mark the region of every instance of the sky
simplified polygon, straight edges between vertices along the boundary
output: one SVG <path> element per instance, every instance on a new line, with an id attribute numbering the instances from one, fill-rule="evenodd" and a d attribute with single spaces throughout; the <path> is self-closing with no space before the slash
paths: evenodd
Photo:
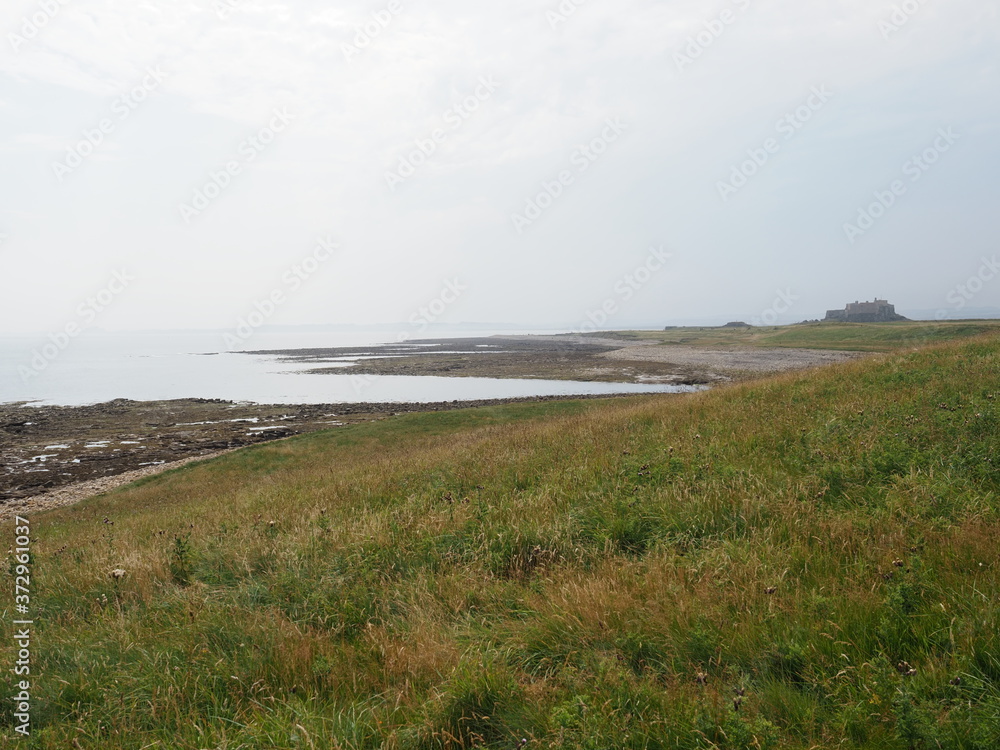
<path id="1" fill-rule="evenodd" d="M 1000 164 L 1000 11 L 983 0 L 812 3 L 799 0 L 564 0 L 315 2 L 311 0 L 5 0 L 0 16 L 0 334 L 59 332 L 72 325 L 113 330 L 228 329 L 238 325 L 367 325 L 412 321 L 606 329 L 736 319 L 765 324 L 814 318 L 849 301 L 886 297 L 900 309 L 951 317 L 1000 305 L 996 210 Z"/>

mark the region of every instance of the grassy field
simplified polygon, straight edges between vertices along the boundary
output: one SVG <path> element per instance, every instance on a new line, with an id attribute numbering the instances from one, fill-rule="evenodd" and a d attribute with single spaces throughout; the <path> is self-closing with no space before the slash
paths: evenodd
<path id="1" fill-rule="evenodd" d="M 657 748 L 841 748 L 994 750 L 1000 746 L 1000 467 L 1000 339 L 993 336 L 691 395 L 516 406 L 416 415 L 293 438 L 174 471 L 68 509 L 33 518 L 34 726 L 32 740 L 15 745 L 10 700 L 2 703 L 0 727 L 8 747 L 57 748 L 505 748 Z M 0 646 L 4 668 L 16 658 L 9 637 Z M 8 592 L 13 590 L 13 559 L 8 555 Z"/>
<path id="2" fill-rule="evenodd" d="M 676 328 L 663 331 L 646 331 L 624 332 L 615 335 L 630 340 L 654 341 L 667 345 L 678 345 L 714 347 L 748 346 L 753 347 L 780 347 L 886 352 L 969 338 L 993 332 L 1000 332 L 1000 320 L 971 321 L 905 322 L 874 324 L 840 323 L 815 323 L 769 327 L 726 328 L 718 327 Z"/>

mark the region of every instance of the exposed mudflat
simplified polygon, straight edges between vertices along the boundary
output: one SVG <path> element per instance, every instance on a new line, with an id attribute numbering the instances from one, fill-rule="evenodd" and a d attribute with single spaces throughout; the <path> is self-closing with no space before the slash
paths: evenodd
<path id="1" fill-rule="evenodd" d="M 622 348 L 622 341 L 607 338 L 567 335 L 563 336 L 513 336 L 419 341 L 355 348 L 310 349 L 252 352 L 261 355 L 277 355 L 292 361 L 317 364 L 311 372 L 337 374 L 501 378 L 690 385 L 708 384 L 723 379 L 701 368 L 639 359 L 612 360 L 602 356 Z"/>
<path id="2" fill-rule="evenodd" d="M 824 365 L 866 356 L 859 352 L 785 348 L 719 347 L 697 347 L 631 340 L 599 335 L 557 335 L 553 336 L 498 336 L 483 338 L 413 341 L 403 343 L 355 348 L 305 349 L 254 353 L 280 356 L 293 361 L 317 364 L 314 372 L 344 374 L 511 378 L 696 385 L 708 384 Z"/>

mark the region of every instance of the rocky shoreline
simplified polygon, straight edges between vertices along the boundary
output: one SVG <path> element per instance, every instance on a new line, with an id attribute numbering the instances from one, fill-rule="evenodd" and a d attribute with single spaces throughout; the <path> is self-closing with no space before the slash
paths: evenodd
<path id="1" fill-rule="evenodd" d="M 399 414 L 517 403 L 586 398 L 610 398 L 606 396 L 560 396 L 435 403 L 357 403 L 310 405 L 263 405 L 200 399 L 143 402 L 120 400 L 80 407 L 0 404 L 0 519 L 15 508 L 46 507 L 51 496 L 70 487 L 71 496 L 96 494 L 124 482 L 109 483 L 110 478 L 136 475 L 127 481 L 174 467 L 186 461 L 207 458 L 232 450 L 318 430 L 388 418 Z"/>

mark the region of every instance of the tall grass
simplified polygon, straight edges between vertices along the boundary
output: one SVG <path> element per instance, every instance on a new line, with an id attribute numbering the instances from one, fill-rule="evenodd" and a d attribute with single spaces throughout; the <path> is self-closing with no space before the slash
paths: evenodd
<path id="1" fill-rule="evenodd" d="M 295 438 L 183 468 L 76 506 L 36 517 L 36 726 L 30 746 L 40 748 L 511 748 L 722 748 L 1000 748 L 1000 614 L 997 558 L 1000 439 L 1000 341 L 988 338 L 692 395 L 505 407 L 411 416 Z M 3 737 L 14 743 L 9 702 L 0 714 Z M 0 658 L 13 663 L 11 644 L 3 643 Z"/>

